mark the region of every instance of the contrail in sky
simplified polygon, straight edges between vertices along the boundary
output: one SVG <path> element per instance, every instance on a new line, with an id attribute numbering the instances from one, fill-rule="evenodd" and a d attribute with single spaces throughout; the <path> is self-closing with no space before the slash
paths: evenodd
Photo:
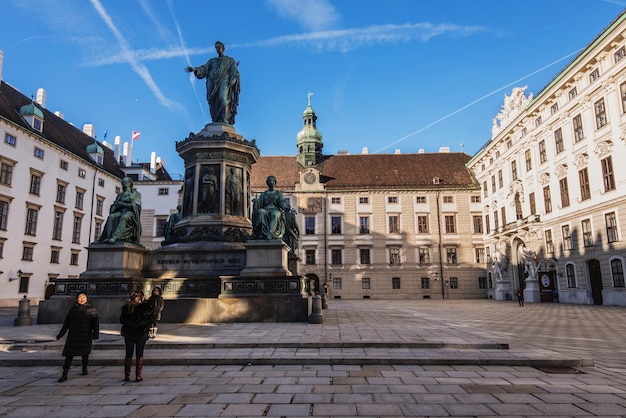
<path id="1" fill-rule="evenodd" d="M 109 28 L 116 39 L 121 50 L 121 54 L 124 62 L 128 63 L 135 72 L 144 82 L 153 93 L 162 105 L 170 109 L 184 109 L 180 104 L 167 98 L 163 93 L 152 77 L 147 67 L 138 61 L 132 49 L 117 27 L 116 27 L 111 18 L 102 5 L 99 0 L 90 0 L 92 5 L 99 15 Z"/>
<path id="2" fill-rule="evenodd" d="M 579 49 L 562 57 L 528 74 L 489 93 L 473 101 L 450 113 L 416 131 L 409 134 L 375 151 L 374 154 L 378 153 L 409 138 L 418 134 L 461 112 L 466 109 L 483 100 L 509 87 L 518 83 L 523 80 L 528 78 L 578 53 L 583 49 Z"/>

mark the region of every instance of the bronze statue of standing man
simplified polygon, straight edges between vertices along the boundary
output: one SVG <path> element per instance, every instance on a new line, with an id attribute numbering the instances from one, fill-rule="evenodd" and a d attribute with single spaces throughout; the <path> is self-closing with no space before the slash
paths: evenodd
<path id="1" fill-rule="evenodd" d="M 215 46 L 218 56 L 210 59 L 206 64 L 198 67 L 194 67 L 186 66 L 185 72 L 193 72 L 197 79 L 206 78 L 207 99 L 213 123 L 226 123 L 234 126 L 239 98 L 240 86 L 240 79 L 238 69 L 238 63 L 232 58 L 224 55 L 225 45 L 220 41 L 216 41 Z"/>

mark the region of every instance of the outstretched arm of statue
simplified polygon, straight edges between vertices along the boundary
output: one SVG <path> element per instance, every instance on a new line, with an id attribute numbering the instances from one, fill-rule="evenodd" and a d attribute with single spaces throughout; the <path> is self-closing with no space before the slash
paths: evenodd
<path id="1" fill-rule="evenodd" d="M 189 72 L 193 72 L 194 68 L 190 66 L 186 66 L 184 70 L 189 73 Z"/>

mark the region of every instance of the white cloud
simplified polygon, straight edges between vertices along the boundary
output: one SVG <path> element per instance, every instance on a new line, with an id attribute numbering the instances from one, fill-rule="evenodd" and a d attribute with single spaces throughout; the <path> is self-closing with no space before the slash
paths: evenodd
<path id="1" fill-rule="evenodd" d="M 268 4 L 275 9 L 279 16 L 285 18 L 294 20 L 307 30 L 311 30 L 315 31 L 324 30 L 334 27 L 339 20 L 339 16 L 332 5 L 327 0 L 267 0 Z"/>
<path id="2" fill-rule="evenodd" d="M 346 52 L 364 47 L 389 44 L 409 43 L 414 41 L 427 42 L 438 36 L 464 37 L 479 33 L 487 32 L 491 30 L 482 26 L 466 26 L 451 24 L 434 24 L 426 22 L 416 23 L 374 25 L 362 28 L 310 32 L 299 34 L 281 36 L 263 40 L 229 45 L 230 48 L 246 48 L 273 47 L 284 45 L 301 46 L 314 49 L 320 52 L 325 51 L 337 51 Z M 200 55 L 204 56 L 214 53 L 213 47 L 193 48 L 187 48 L 180 34 L 180 39 L 180 46 L 171 46 L 167 48 L 137 50 L 133 51 L 135 59 L 139 61 L 155 61 L 180 57 L 184 57 L 188 60 L 189 56 Z M 114 54 L 108 53 L 97 58 L 92 58 L 83 65 L 90 66 L 98 66 L 122 63 L 127 59 L 125 51 Z"/>

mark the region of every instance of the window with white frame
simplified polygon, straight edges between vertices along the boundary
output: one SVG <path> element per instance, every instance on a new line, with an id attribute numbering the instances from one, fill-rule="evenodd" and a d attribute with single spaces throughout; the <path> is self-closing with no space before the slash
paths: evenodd
<path id="1" fill-rule="evenodd" d="M 42 177 L 40 173 L 36 172 L 31 172 L 30 187 L 30 193 L 33 194 L 38 195 L 40 194 L 41 184 Z"/>
<path id="2" fill-rule="evenodd" d="M 430 278 L 426 277 L 422 277 L 421 280 L 421 288 L 424 289 L 430 289 Z"/>
<path id="3" fill-rule="evenodd" d="M 82 210 L 84 205 L 84 190 L 80 190 L 78 189 L 76 190 L 75 203 L 75 208 L 78 209 Z"/>
<path id="4" fill-rule="evenodd" d="M 332 285 L 334 290 L 341 290 L 342 288 L 342 279 L 338 277 L 333 277 L 332 281 Z"/>
<path id="5" fill-rule="evenodd" d="M 482 234 L 483 232 L 483 225 L 482 216 L 480 215 L 474 215 L 472 216 L 473 224 L 473 232 L 476 234 Z"/>
<path id="6" fill-rule="evenodd" d="M 601 160 L 602 173 L 604 186 L 604 191 L 607 192 L 616 189 L 615 183 L 613 167 L 612 161 L 612 157 L 610 156 Z"/>
<path id="7" fill-rule="evenodd" d="M 4 199 L 0 199 L 0 230 L 7 230 L 7 226 L 10 201 L 3 198 Z"/>
<path id="8" fill-rule="evenodd" d="M 82 224 L 82 215 L 83 214 L 79 215 L 78 214 L 74 216 L 73 226 L 72 239 L 72 243 L 80 244 L 80 240 Z"/>
<path id="9" fill-rule="evenodd" d="M 359 234 L 368 234 L 370 233 L 369 220 L 369 216 L 360 216 L 359 219 Z"/>
<path id="10" fill-rule="evenodd" d="M 14 163 L 11 163 L 7 161 L 4 161 L 0 162 L 0 183 L 10 186 L 12 182 L 12 178 L 14 166 Z"/>
<path id="11" fill-rule="evenodd" d="M 610 243 L 618 241 L 618 230 L 617 225 L 616 216 L 615 212 L 605 213 L 605 223 L 608 242 Z"/>
<path id="12" fill-rule="evenodd" d="M 56 202 L 61 203 L 65 203 L 65 199 L 66 193 L 67 184 L 65 183 L 58 183 L 57 186 Z"/>
<path id="13" fill-rule="evenodd" d="M 428 216 L 426 215 L 417 215 L 417 232 L 421 234 L 426 234 L 429 232 L 428 221 Z"/>
<path id="14" fill-rule="evenodd" d="M 555 149 L 555 154 L 558 154 L 564 151 L 564 146 L 562 130 L 563 129 L 559 128 L 558 129 L 554 131 Z"/>
<path id="15" fill-rule="evenodd" d="M 569 263 L 565 265 L 566 269 L 566 272 L 568 288 L 575 288 L 577 287 L 574 264 L 570 263 Z"/>
<path id="16" fill-rule="evenodd" d="M 525 160 L 526 170 L 527 172 L 531 170 L 532 168 L 532 161 L 531 150 L 529 149 L 525 151 Z"/>
<path id="17" fill-rule="evenodd" d="M 457 254 L 457 248 L 455 247 L 447 247 L 446 250 L 446 260 L 447 264 L 456 264 L 458 263 Z"/>
<path id="18" fill-rule="evenodd" d="M 568 186 L 568 182 L 566 177 L 559 179 L 559 183 L 561 202 L 561 208 L 569 207 L 570 203 Z"/>
<path id="19" fill-rule="evenodd" d="M 588 169 L 585 167 L 579 171 L 579 183 L 580 187 L 581 201 L 587 200 L 591 198 L 590 186 L 588 173 Z"/>
<path id="20" fill-rule="evenodd" d="M 5 136 L 5 143 L 12 146 L 16 146 L 16 137 L 8 133 L 6 133 Z"/>
<path id="21" fill-rule="evenodd" d="M 306 249 L 305 252 L 305 263 L 308 265 L 315 265 L 316 263 L 316 250 L 314 249 Z"/>
<path id="22" fill-rule="evenodd" d="M 445 233 L 452 234 L 456 233 L 456 228 L 455 215 L 444 215 L 445 229 Z"/>
<path id="23" fill-rule="evenodd" d="M 622 107 L 622 113 L 626 113 L 626 82 L 624 82 L 620 84 L 620 95 Z"/>
<path id="24" fill-rule="evenodd" d="M 593 240 L 591 221 L 590 219 L 584 219 L 582 220 L 581 221 L 581 226 L 583 241 L 584 246 L 587 247 L 593 246 L 594 243 Z"/>
<path id="25" fill-rule="evenodd" d="M 306 216 L 305 219 L 305 235 L 311 235 L 315 234 L 315 216 Z"/>
<path id="26" fill-rule="evenodd" d="M 571 250 L 572 248 L 572 241 L 570 227 L 569 225 L 562 225 L 561 229 L 562 231 L 563 249 L 566 250 Z"/>
<path id="27" fill-rule="evenodd" d="M 30 206 L 27 210 L 26 217 L 25 234 L 28 235 L 35 236 L 36 234 L 38 215 L 38 209 Z"/>
<path id="28" fill-rule="evenodd" d="M 401 249 L 398 247 L 393 247 L 389 248 L 389 264 L 394 265 L 400 265 L 401 263 Z"/>
<path id="29" fill-rule="evenodd" d="M 399 216 L 397 215 L 389 215 L 388 219 L 389 231 L 390 234 L 399 234 L 400 232 L 399 220 Z"/>
<path id="30" fill-rule="evenodd" d="M 62 231 L 64 214 L 62 210 L 57 210 L 55 212 L 53 224 L 53 230 L 52 239 L 55 240 L 61 240 L 62 238 Z"/>
<path id="31" fill-rule="evenodd" d="M 554 244 L 551 230 L 546 230 L 545 229 L 544 234 L 546 249 L 546 253 L 554 253 Z"/>
<path id="32" fill-rule="evenodd" d="M 331 216 L 331 234 L 341 234 L 342 232 L 342 220 L 341 216 Z"/>
<path id="33" fill-rule="evenodd" d="M 482 247 L 476 247 L 475 250 L 475 260 L 477 264 L 484 264 L 485 262 L 485 249 Z"/>
<path id="34" fill-rule="evenodd" d="M 622 60 L 626 55 L 626 47 L 622 46 L 621 48 L 617 50 L 614 54 L 615 63 L 616 63 Z"/>
<path id="35" fill-rule="evenodd" d="M 568 91 L 568 96 L 570 100 L 574 99 L 577 95 L 577 89 L 578 88 L 574 87 Z"/>
<path id="36" fill-rule="evenodd" d="M 607 124 L 607 116 L 605 104 L 604 99 L 601 99 L 594 103 L 594 109 L 597 129 L 601 128 Z"/>
<path id="37" fill-rule="evenodd" d="M 35 147 L 34 150 L 34 155 L 36 158 L 43 159 L 44 157 L 44 150 L 37 147 Z"/>
<path id="38" fill-rule="evenodd" d="M 546 149 L 545 140 L 541 140 L 538 144 L 539 156 L 540 163 L 545 163 L 547 160 L 547 151 Z"/>
<path id="39" fill-rule="evenodd" d="M 582 115 L 578 114 L 572 118 L 572 121 L 574 133 L 574 139 L 576 143 L 584 139 L 584 132 L 582 119 Z"/>
<path id="40" fill-rule="evenodd" d="M 459 288 L 459 284 L 458 277 L 450 277 L 450 288 L 453 289 L 457 289 Z"/>
<path id="41" fill-rule="evenodd" d="M 342 263 L 342 249 L 331 249 L 331 264 L 336 265 L 341 265 Z"/>
<path id="42" fill-rule="evenodd" d="M 624 288 L 625 286 L 624 274 L 623 263 L 621 259 L 616 258 L 611 261 L 611 271 L 613 282 L 613 286 L 617 288 Z"/>
<path id="43" fill-rule="evenodd" d="M 360 264 L 363 265 L 367 265 L 371 264 L 371 259 L 370 248 L 359 248 L 359 256 Z"/>
<path id="44" fill-rule="evenodd" d="M 361 279 L 362 285 L 362 289 L 371 289 L 371 283 L 370 278 L 365 278 L 365 277 Z"/>
<path id="45" fill-rule="evenodd" d="M 597 68 L 590 73 L 589 78 L 590 82 L 592 83 L 597 80 L 600 76 L 599 69 Z"/>

